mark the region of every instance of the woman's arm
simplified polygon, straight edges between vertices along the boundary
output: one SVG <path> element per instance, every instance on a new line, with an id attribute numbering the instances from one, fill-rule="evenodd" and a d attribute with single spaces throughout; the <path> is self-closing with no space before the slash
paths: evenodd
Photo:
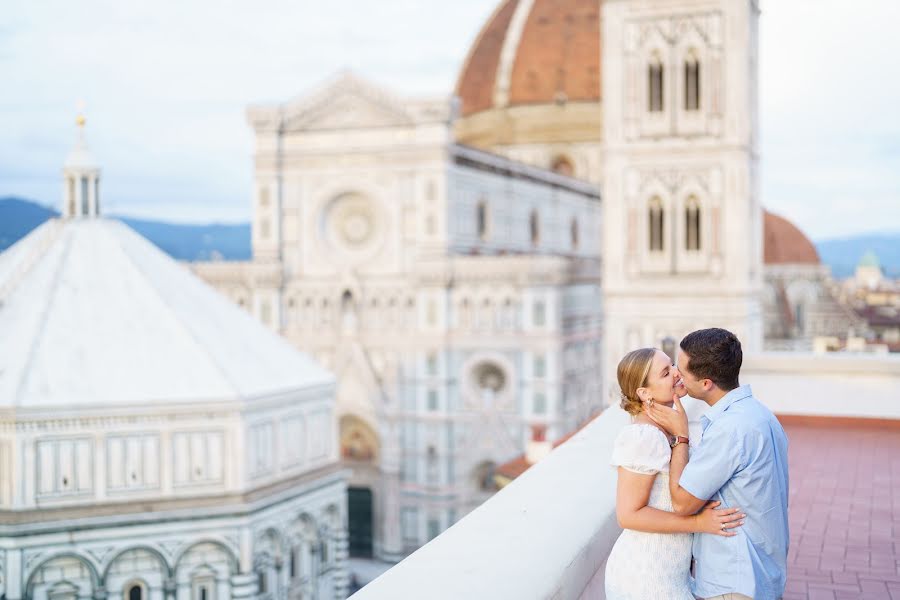
<path id="1" fill-rule="evenodd" d="M 744 517 L 739 508 L 715 509 L 719 502 L 708 503 L 705 509 L 696 515 L 684 516 L 650 507 L 648 503 L 652 487 L 656 474 L 651 475 L 635 473 L 619 466 L 618 473 L 616 508 L 617 520 L 621 528 L 651 533 L 709 533 L 728 537 L 737 535 L 729 530 L 743 524 Z"/>

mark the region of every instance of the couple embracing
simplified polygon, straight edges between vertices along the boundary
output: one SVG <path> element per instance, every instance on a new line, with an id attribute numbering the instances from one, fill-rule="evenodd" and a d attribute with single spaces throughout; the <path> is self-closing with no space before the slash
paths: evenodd
<path id="1" fill-rule="evenodd" d="M 616 513 L 623 530 L 609 556 L 605 574 L 607 600 L 779 599 L 784 591 L 788 535 L 787 507 L 788 495 L 787 438 L 774 415 L 753 396 L 750 387 L 738 385 L 743 353 L 738 338 L 728 331 L 716 328 L 697 331 L 682 339 L 676 367 L 664 352 L 651 348 L 632 351 L 619 362 L 617 375 L 624 409 L 632 415 L 633 424 L 624 428 L 614 443 L 612 464 L 618 468 Z M 699 439 L 690 438 L 687 417 L 679 399 L 686 394 L 710 406 L 701 418 L 702 432 Z"/>

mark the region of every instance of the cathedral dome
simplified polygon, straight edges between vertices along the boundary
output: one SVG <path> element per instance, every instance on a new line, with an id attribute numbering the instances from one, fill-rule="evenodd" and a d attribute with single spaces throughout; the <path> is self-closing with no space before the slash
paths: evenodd
<path id="1" fill-rule="evenodd" d="M 820 264 L 820 258 L 814 245 L 802 231 L 789 221 L 775 214 L 766 211 L 764 215 L 764 263 L 768 265 L 777 264 Z"/>
<path id="2" fill-rule="evenodd" d="M 601 98 L 600 0 L 503 0 L 476 38 L 458 78 L 456 93 L 460 100 L 462 120 L 461 141 L 483 145 L 553 141 L 546 131 L 536 131 L 535 121 L 549 121 L 566 131 L 562 139 L 571 140 L 572 130 L 588 128 L 591 140 L 600 136 L 600 117 L 599 102 Z M 524 132 L 513 123 L 506 136 L 485 130 L 497 127 L 497 120 L 486 115 L 504 113 L 505 121 L 519 117 L 530 131 Z M 545 119 L 535 118 L 534 110 L 544 107 Z"/>

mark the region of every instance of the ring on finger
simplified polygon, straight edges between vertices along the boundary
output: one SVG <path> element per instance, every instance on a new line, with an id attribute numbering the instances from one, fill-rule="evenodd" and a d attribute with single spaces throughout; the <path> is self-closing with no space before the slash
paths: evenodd
<path id="1" fill-rule="evenodd" d="M 725 524 L 723 523 L 721 526 L 721 530 L 724 532 L 727 529 Z"/>

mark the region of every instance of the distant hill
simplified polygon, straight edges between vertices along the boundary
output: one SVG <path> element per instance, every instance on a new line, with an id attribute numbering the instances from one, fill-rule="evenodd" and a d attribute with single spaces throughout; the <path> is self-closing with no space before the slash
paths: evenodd
<path id="1" fill-rule="evenodd" d="M 219 224 L 197 225 L 186 225 L 113 216 L 118 218 L 175 259 L 192 261 L 216 259 L 223 260 L 249 260 L 251 256 L 251 234 L 249 224 L 223 225 Z M 46 220 L 58 216 L 58 212 L 22 198 L 7 197 L 0 199 L 0 251 L 4 250 Z"/>
<path id="2" fill-rule="evenodd" d="M 900 278 L 900 232 L 895 233 L 867 234 L 844 238 L 819 241 L 815 243 L 822 262 L 830 266 L 834 277 L 839 279 L 852 276 L 860 259 L 866 252 L 871 251 L 877 256 L 887 277 L 894 278 Z"/>
<path id="3" fill-rule="evenodd" d="M 0 199 L 0 251 L 4 250 L 33 229 L 47 220 L 58 215 L 57 212 L 43 206 L 20 198 L 9 197 Z"/>
<path id="4" fill-rule="evenodd" d="M 249 224 L 222 225 L 218 224 L 188 225 L 121 217 L 120 219 L 174 258 L 181 260 L 249 260 L 251 256 L 251 233 Z M 900 232 L 891 234 L 868 234 L 838 239 L 822 240 L 815 243 L 822 261 L 830 266 L 834 277 L 844 278 L 852 275 L 859 260 L 867 251 L 873 251 L 878 257 L 887 276 L 900 279 Z M 0 251 L 4 250 L 47 219 L 58 216 L 58 212 L 27 200 L 13 197 L 0 198 Z"/>

